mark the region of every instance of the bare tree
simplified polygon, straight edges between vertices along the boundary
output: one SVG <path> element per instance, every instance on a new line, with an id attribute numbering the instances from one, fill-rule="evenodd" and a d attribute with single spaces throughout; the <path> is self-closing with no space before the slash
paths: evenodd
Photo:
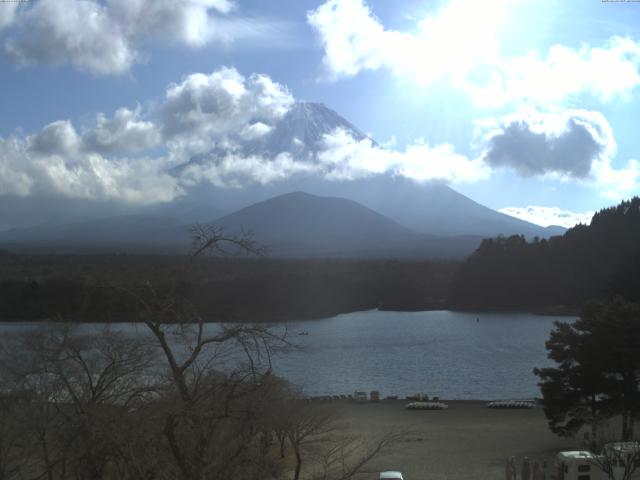
<path id="1" fill-rule="evenodd" d="M 586 448 L 591 448 L 593 453 L 589 458 L 589 463 L 604 473 L 609 480 L 630 480 L 638 470 L 640 472 L 640 444 L 637 439 L 630 441 L 619 441 L 621 432 L 609 422 L 601 424 L 598 430 L 599 434 L 594 438 L 589 438 L 589 435 L 585 435 L 584 442 Z"/>
<path id="2" fill-rule="evenodd" d="M 158 291 L 150 282 L 125 292 L 138 306 L 140 322 L 146 326 L 144 333 L 129 334 L 114 328 L 86 330 L 63 324 L 46 327 L 3 342 L 0 359 L 0 479 L 36 480 L 99 479 L 153 480 L 256 479 L 292 477 L 345 480 L 353 477 L 401 435 L 390 433 L 369 444 L 341 434 L 331 414 L 304 403 L 285 381 L 272 373 L 272 355 L 289 347 L 286 328 L 246 324 L 207 324 L 195 307 L 180 296 L 177 286 L 199 258 L 212 251 L 218 255 L 259 254 L 263 251 L 249 236 L 228 236 L 220 228 L 195 226 L 193 253 L 182 268 L 173 273 L 170 287 Z"/>
<path id="3" fill-rule="evenodd" d="M 257 465 L 254 444 L 257 437 L 265 434 L 257 428 L 256 416 L 261 412 L 260 402 L 255 402 L 253 397 L 263 395 L 271 372 L 271 355 L 274 350 L 286 344 L 286 332 L 275 333 L 264 325 L 230 324 L 209 326 L 193 307 L 177 295 L 175 286 L 181 275 L 187 274 L 198 258 L 212 252 L 219 255 L 262 254 L 262 249 L 247 235 L 228 235 L 218 227 L 195 226 L 192 232 L 194 236 L 193 252 L 183 270 L 176 272 L 173 285 L 168 292 L 157 293 L 151 284 L 147 284 L 144 292 L 133 293 L 141 308 L 141 319 L 156 340 L 169 372 L 165 389 L 166 398 L 171 399 L 165 406 L 162 432 L 172 457 L 175 471 L 171 474 L 185 479 L 224 478 L 240 465 Z"/>
<path id="4" fill-rule="evenodd" d="M 360 437 L 346 434 L 339 411 L 335 405 L 314 405 L 304 401 L 300 398 L 292 397 L 284 405 L 280 423 L 275 423 L 276 428 L 280 428 L 288 445 L 292 450 L 294 468 L 290 475 L 293 480 L 298 480 L 303 477 L 315 480 L 345 480 L 353 478 L 362 473 L 371 461 L 388 451 L 390 447 L 409 436 L 411 432 L 405 431 L 390 431 L 376 437 L 366 440 Z M 280 444 L 281 454 L 284 446 Z"/>
<path id="5" fill-rule="evenodd" d="M 600 456 L 600 467 L 605 473 L 610 480 L 630 480 L 634 475 L 640 466 L 640 443 L 635 441 L 631 442 L 616 442 L 607 444 L 603 449 Z"/>
<path id="6" fill-rule="evenodd" d="M 104 478 L 108 468 L 123 461 L 121 447 L 122 431 L 130 427 L 129 417 L 152 390 L 145 382 L 144 372 L 153 361 L 152 351 L 138 340 L 108 329 L 87 334 L 77 333 L 75 328 L 67 325 L 54 325 L 25 333 L 4 344 L 2 359 L 2 380 L 14 392 L 21 392 L 26 400 L 22 404 L 22 431 L 31 440 L 29 453 L 32 459 L 21 471 L 22 477 L 66 478 L 71 475 L 87 478 Z"/>
<path id="7" fill-rule="evenodd" d="M 631 480 L 640 468 L 640 443 L 637 441 L 628 441 L 626 442 L 611 442 L 604 445 L 599 454 L 593 455 L 590 459 L 590 463 L 602 471 L 609 480 Z"/>
<path id="8" fill-rule="evenodd" d="M 409 431 L 390 431 L 369 441 L 353 436 L 339 436 L 331 442 L 329 448 L 323 451 L 320 457 L 320 471 L 313 475 L 313 480 L 349 480 L 365 472 L 365 468 L 376 458 L 387 452 L 389 448 L 410 435 Z"/>
<path id="9" fill-rule="evenodd" d="M 293 476 L 293 480 L 299 480 L 303 464 L 303 452 L 306 447 L 319 444 L 326 443 L 328 434 L 336 429 L 334 427 L 335 416 L 320 410 L 313 410 L 308 407 L 299 407 L 288 413 L 288 423 L 286 427 L 286 435 L 294 453 L 295 457 L 295 468 Z"/>
<path id="10" fill-rule="evenodd" d="M 25 418 L 26 405 L 29 401 L 29 395 L 18 391 L 0 393 L 0 480 L 6 480 L 18 478 L 20 473 L 29 462 L 31 457 L 29 446 L 32 438 L 24 427 L 23 422 Z"/>

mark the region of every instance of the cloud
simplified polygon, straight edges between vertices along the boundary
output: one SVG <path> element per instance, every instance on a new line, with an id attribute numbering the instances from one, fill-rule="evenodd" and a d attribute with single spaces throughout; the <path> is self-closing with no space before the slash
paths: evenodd
<path id="1" fill-rule="evenodd" d="M 591 211 L 589 212 L 579 213 L 563 210 L 557 207 L 531 206 L 525 207 L 508 207 L 498 210 L 502 213 L 545 227 L 553 225 L 564 226 L 562 227 L 570 228 L 580 223 L 588 225 L 591 221 L 591 219 L 595 212 Z"/>
<path id="2" fill-rule="evenodd" d="M 109 17 L 122 27 L 126 36 L 133 39 L 143 39 L 147 38 L 156 39 L 167 38 L 173 41 L 194 46 L 200 46 L 216 38 L 216 17 L 209 13 L 213 12 L 226 15 L 231 12 L 234 6 L 233 2 L 224 0 L 110 0 L 108 4 Z"/>
<path id="3" fill-rule="evenodd" d="M 15 18 L 15 14 L 17 9 L 18 3 L 16 2 L 4 2 L 0 4 L 0 30 L 12 24 Z"/>
<path id="4" fill-rule="evenodd" d="M 38 134 L 24 138 L 14 136 L 4 139 L 0 137 L 0 195 L 27 196 L 48 196 L 104 200 L 116 200 L 135 203 L 153 203 L 171 200 L 182 191 L 175 178 L 166 173 L 163 159 L 140 157 L 134 159 L 125 157 L 109 159 L 98 154 L 84 152 L 79 135 L 69 121 L 59 121 L 48 125 Z"/>
<path id="5" fill-rule="evenodd" d="M 594 185 L 607 197 L 613 198 L 613 192 L 617 192 L 621 196 L 637 188 L 640 177 L 640 169 L 637 161 L 631 159 L 625 168 L 616 168 L 611 165 L 617 149 L 611 127 L 604 116 L 599 112 L 583 110 L 570 110 L 560 113 L 544 113 L 534 110 L 525 110 L 498 120 L 492 119 L 477 122 L 484 147 L 482 157 L 487 164 L 493 168 L 511 168 L 524 177 L 550 177 L 565 181 L 571 179 Z"/>
<path id="6" fill-rule="evenodd" d="M 639 163 L 631 160 L 625 168 L 614 168 L 611 163 L 616 147 L 609 124 L 600 113 L 574 109 L 563 113 L 542 113 L 530 110 L 499 119 L 487 119 L 477 123 L 480 155 L 471 157 L 458 153 L 451 144 L 432 145 L 420 138 L 399 149 L 392 142 L 383 146 L 343 128 L 337 128 L 323 135 L 312 155 L 297 156 L 294 150 L 244 149 L 257 139 L 269 142 L 277 126 L 296 101 L 286 88 L 265 75 L 244 76 L 235 69 L 224 67 L 207 74 L 195 73 L 167 87 L 164 98 L 146 112 L 140 106 L 117 109 L 111 116 L 99 112 L 92 123 L 76 126 L 69 120 L 55 120 L 31 135 L 16 134 L 0 140 L 0 195 L 36 196 L 41 195 L 102 200 L 119 200 L 132 203 L 151 203 L 171 200 L 196 184 L 205 182 L 220 187 L 240 188 L 252 184 L 267 184 L 298 176 L 313 176 L 331 181 L 348 181 L 383 174 L 406 177 L 417 182 L 437 180 L 452 183 L 473 182 L 489 178 L 495 169 L 510 168 L 524 176 L 546 176 L 564 181 L 573 180 L 595 185 L 604 196 L 624 195 L 637 188 L 640 171 Z M 293 143 L 303 147 L 303 141 L 293 136 Z M 279 137 L 273 144 L 284 144 Z"/>
<path id="7" fill-rule="evenodd" d="M 594 176 L 596 180 L 596 187 L 600 190 L 600 194 L 604 197 L 614 201 L 620 201 L 632 195 L 637 195 L 640 185 L 640 162 L 635 159 L 630 159 L 625 167 L 614 169 L 609 162 L 601 162 L 594 165 Z"/>
<path id="8" fill-rule="evenodd" d="M 499 44 L 511 41 L 503 38 L 503 27 L 516 14 L 518 2 L 462 0 L 453 0 L 440 7 L 436 12 L 415 20 L 415 26 L 406 32 L 386 28 L 363 0 L 329 0 L 307 14 L 307 21 L 317 32 L 324 51 L 323 62 L 332 80 L 357 75 L 360 71 L 387 69 L 400 78 L 413 80 L 422 86 L 444 81 L 464 92 L 480 107 L 498 107 L 514 103 L 541 106 L 551 102 L 560 104 L 578 95 L 587 95 L 604 102 L 616 97 L 628 97 L 640 84 L 640 43 L 627 38 L 613 36 L 602 46 L 583 45 L 577 49 L 561 45 L 552 46 L 545 55 L 539 52 L 505 58 Z"/>
<path id="9" fill-rule="evenodd" d="M 95 0 L 38 0 L 16 10 L 15 6 L 0 4 L 0 30 L 4 28 L 5 37 L 1 47 L 4 53 L 19 63 L 27 65 L 40 63 L 55 65 L 70 64 L 80 70 L 100 75 L 116 75 L 126 73 L 135 63 L 145 60 L 141 48 L 152 42 L 163 44 L 177 44 L 197 47 L 213 42 L 226 43 L 248 37 L 255 37 L 255 32 L 247 28 L 247 22 L 262 33 L 272 22 L 266 19 L 246 19 L 232 16 L 235 3 L 229 0 L 107 0 L 103 2 Z"/>
<path id="10" fill-rule="evenodd" d="M 215 139 L 226 138 L 233 132 L 248 131 L 253 127 L 253 133 L 257 133 L 270 123 L 285 115 L 294 102 L 293 98 L 285 87 L 273 81 L 266 75 L 252 75 L 247 79 L 233 68 L 222 68 L 208 75 L 198 73 L 187 76 L 181 83 L 172 85 L 168 88 L 162 110 L 163 133 L 168 138 L 183 135 L 208 135 Z"/>
<path id="11" fill-rule="evenodd" d="M 571 110 L 560 115 L 552 114 L 542 114 L 534 111 L 510 116 L 501 120 L 498 127 L 485 136 L 486 146 L 484 160 L 493 167 L 511 167 L 524 177 L 551 173 L 581 179 L 587 178 L 592 172 L 593 163 L 613 153 L 616 147 L 612 132 L 606 119 L 599 113 L 580 110 Z"/>
<path id="12" fill-rule="evenodd" d="M 160 145 L 162 138 L 158 127 L 151 121 L 141 119 L 141 109 L 138 105 L 137 109 L 119 108 L 114 114 L 113 118 L 109 118 L 102 113 L 97 115 L 95 126 L 84 133 L 82 137 L 83 147 L 86 151 L 107 154 L 121 152 L 129 153 L 143 151 Z"/>
<path id="13" fill-rule="evenodd" d="M 256 122 L 244 128 L 240 133 L 240 137 L 244 140 L 250 141 L 258 139 L 267 135 L 273 130 L 273 127 L 261 122 Z"/>
<path id="14" fill-rule="evenodd" d="M 54 122 L 44 127 L 41 132 L 31 138 L 29 149 L 36 154 L 66 156 L 78 152 L 80 143 L 80 139 L 75 129 L 69 120 Z"/>
<path id="15" fill-rule="evenodd" d="M 613 36 L 601 47 L 594 47 L 584 44 L 578 50 L 561 45 L 552 46 L 543 59 L 537 51 L 525 56 L 504 59 L 492 69 L 489 81 L 484 85 L 468 82 L 466 88 L 476 103 L 482 106 L 500 106 L 515 102 L 525 102 L 541 105 L 552 103 L 561 103 L 567 99 L 586 94 L 601 101 L 606 102 L 616 97 L 628 97 L 640 84 L 640 44 L 628 38 Z"/>
<path id="16" fill-rule="evenodd" d="M 117 109 L 111 117 L 100 112 L 93 124 L 77 129 L 70 120 L 55 121 L 43 127 L 41 131 L 27 136 L 15 135 L 0 139 L 0 195 L 35 196 L 41 195 L 102 200 L 117 200 L 133 203 L 152 203 L 171 200 L 182 193 L 186 187 L 204 181 L 220 186 L 238 186 L 250 183 L 267 183 L 285 178 L 298 172 L 308 172 L 311 168 L 283 154 L 268 158 L 257 155 L 243 156 L 238 151 L 239 142 L 269 134 L 275 122 L 286 113 L 295 100 L 284 87 L 264 75 L 243 76 L 234 69 L 222 68 L 209 74 L 190 74 L 181 83 L 169 85 L 164 100 L 157 108 L 154 115 L 144 114 L 141 107 Z M 189 166 L 178 175 L 171 169 L 200 153 L 208 156 L 206 164 Z"/>
<path id="17" fill-rule="evenodd" d="M 463 76 L 480 62 L 489 61 L 497 54 L 498 48 L 496 33 L 506 17 L 507 2 L 500 0 L 489 2 L 480 2 L 469 0 L 455 0 L 445 5 L 434 15 L 429 15 L 418 21 L 416 30 L 412 32 L 402 32 L 385 28 L 363 0 L 330 0 L 308 13 L 307 20 L 317 31 L 324 49 L 324 63 L 332 77 L 353 76 L 363 70 L 373 70 L 388 68 L 400 76 L 410 76 L 422 83 L 429 83 L 448 75 L 455 77 Z"/>
<path id="18" fill-rule="evenodd" d="M 375 144 L 369 139 L 357 140 L 344 129 L 338 129 L 330 134 L 324 135 L 323 147 L 318 156 L 319 165 L 325 178 L 335 180 L 352 180 L 376 174 L 389 173 L 406 177 L 421 182 L 436 180 L 451 182 L 471 182 L 487 177 L 489 172 L 481 159 L 470 160 L 463 155 L 457 154 L 451 145 L 445 144 L 432 147 L 423 141 L 419 140 L 407 146 L 404 151 L 385 149 Z"/>
<path id="19" fill-rule="evenodd" d="M 181 180 L 187 185 L 193 185 L 202 182 L 206 182 L 218 187 L 229 188 L 241 188 L 250 184 L 266 184 L 287 179 L 292 176 L 300 174 L 312 174 L 318 171 L 317 165 L 295 159 L 288 153 L 284 152 L 272 157 L 268 157 L 260 155 L 251 155 L 245 156 L 238 153 L 228 153 L 223 156 L 215 156 L 206 162 L 190 165 L 181 172 Z"/>
<path id="20" fill-rule="evenodd" d="M 190 185 L 201 182 L 209 182 L 218 187 L 241 187 L 252 183 L 265 184 L 285 180 L 296 175 L 315 176 L 330 181 L 349 181 L 381 174 L 389 174 L 409 178 L 418 182 L 437 180 L 451 182 L 470 182 L 485 178 L 490 172 L 481 159 L 470 160 L 466 157 L 456 153 L 451 145 L 440 145 L 432 147 L 420 140 L 406 147 L 404 151 L 382 148 L 367 138 L 361 140 L 355 139 L 351 133 L 341 127 L 323 136 L 316 158 L 300 158 L 285 151 L 274 156 L 258 155 L 243 155 L 233 151 L 222 154 L 216 152 L 183 169 L 180 175 L 184 182 Z"/>
<path id="21" fill-rule="evenodd" d="M 68 0 L 40 0 L 30 9 L 15 18 L 15 28 L 4 45 L 5 52 L 22 64 L 43 63 L 58 65 L 68 62 L 81 69 L 90 71 L 97 74 L 122 73 L 127 70 L 136 59 L 137 55 L 117 24 L 112 23 L 106 8 L 100 4 L 92 1 Z"/>

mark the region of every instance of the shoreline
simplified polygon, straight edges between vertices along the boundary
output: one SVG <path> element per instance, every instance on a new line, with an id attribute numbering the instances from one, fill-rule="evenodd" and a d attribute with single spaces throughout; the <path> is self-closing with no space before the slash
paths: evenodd
<path id="1" fill-rule="evenodd" d="M 427 308 L 387 309 L 383 307 L 340 311 L 332 315 L 311 315 L 302 317 L 290 318 L 266 319 L 251 321 L 241 319 L 213 320 L 204 320 L 205 324 L 227 323 L 232 324 L 284 324 L 293 322 L 314 321 L 326 320 L 343 315 L 376 311 L 394 313 L 408 313 L 429 312 L 448 311 L 456 313 L 493 314 L 523 313 L 543 317 L 579 317 L 579 312 L 567 308 L 549 309 L 499 309 L 495 308 L 479 309 L 438 306 L 439 307 Z M 39 323 L 62 324 L 68 323 L 73 324 L 143 324 L 143 321 L 136 319 L 127 319 L 107 321 L 88 321 L 56 319 L 0 319 L 0 323 L 13 324 L 22 323 L 26 324 Z M 167 323 L 168 326 L 174 323 Z M 191 323 L 195 325 L 196 321 Z"/>

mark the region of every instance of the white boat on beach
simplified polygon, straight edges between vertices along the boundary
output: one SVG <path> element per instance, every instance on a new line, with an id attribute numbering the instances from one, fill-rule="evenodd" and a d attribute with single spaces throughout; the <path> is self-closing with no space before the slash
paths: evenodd
<path id="1" fill-rule="evenodd" d="M 530 409 L 535 406 L 535 402 L 531 400 L 502 400 L 500 401 L 492 401 L 487 404 L 488 408 L 503 409 Z"/>
<path id="2" fill-rule="evenodd" d="M 442 402 L 436 402 L 434 401 L 430 402 L 426 402 L 419 401 L 415 402 L 408 403 L 405 407 L 406 409 L 415 410 L 443 410 L 448 409 L 448 405 Z"/>

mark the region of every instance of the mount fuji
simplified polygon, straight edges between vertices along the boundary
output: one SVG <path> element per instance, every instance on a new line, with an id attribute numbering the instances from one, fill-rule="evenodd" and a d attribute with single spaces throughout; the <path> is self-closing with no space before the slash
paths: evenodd
<path id="1" fill-rule="evenodd" d="M 114 206 L 110 215 L 107 207 L 102 206 L 94 211 L 83 209 L 81 218 L 54 211 L 55 203 L 51 203 L 42 219 L 35 219 L 33 224 L 0 232 L 0 244 L 15 246 L 39 245 L 39 249 L 54 249 L 62 245 L 102 250 L 144 250 L 145 238 L 153 237 L 154 251 L 165 251 L 164 246 L 174 248 L 188 244 L 188 224 L 216 221 L 230 229 L 254 230 L 273 247 L 272 252 L 279 256 L 314 255 L 345 257 L 381 256 L 394 257 L 461 257 L 471 253 L 482 237 L 517 234 L 543 238 L 564 233 L 563 227 L 543 227 L 497 212 L 474 201 L 444 184 L 435 182 L 421 183 L 399 176 L 380 174 L 349 181 L 331 181 L 316 175 L 302 174 L 265 184 L 256 183 L 237 188 L 216 187 L 204 182 L 191 187 L 186 195 L 170 203 L 138 208 Z M 351 123 L 323 104 L 298 102 L 264 136 L 241 143 L 239 147 L 244 155 L 255 155 L 270 159 L 283 152 L 308 162 L 316 161 L 326 135 L 341 129 L 360 142 L 368 137 Z M 190 166 L 216 162 L 217 151 L 192 158 L 174 169 L 176 174 Z M 318 214 L 324 216 L 322 221 L 332 235 L 323 237 L 315 227 Z"/>

